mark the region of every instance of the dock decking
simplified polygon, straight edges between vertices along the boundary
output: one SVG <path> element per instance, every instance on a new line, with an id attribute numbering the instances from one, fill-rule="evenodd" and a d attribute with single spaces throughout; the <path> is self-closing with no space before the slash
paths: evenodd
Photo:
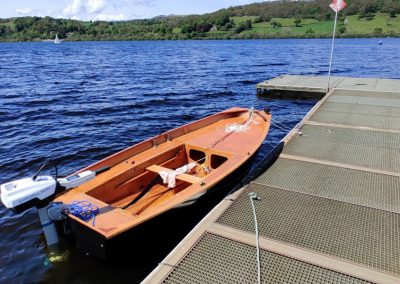
<path id="1" fill-rule="evenodd" d="M 296 93 L 306 97 L 323 97 L 327 91 L 328 77 L 324 76 L 310 76 L 288 75 L 284 75 L 257 84 L 257 94 L 261 95 L 264 94 L 269 94 L 272 96 L 284 96 L 286 92 L 291 96 Z M 330 80 L 330 89 L 337 89 L 361 91 L 388 92 L 395 92 L 400 90 L 400 80 L 369 78 L 334 77 L 333 75 Z"/>
<path id="2" fill-rule="evenodd" d="M 260 237 L 261 278 L 263 283 L 400 283 L 400 81 L 371 79 L 375 84 L 363 85 L 363 89 L 346 89 L 342 83 L 359 80 L 345 77 L 339 88 L 330 91 L 284 139 L 285 145 L 277 161 L 266 171 L 245 187 L 227 197 L 202 220 L 192 231 L 159 265 L 143 282 L 150 283 L 257 283 L 256 248 L 254 222 L 249 195 L 250 191 L 257 193 L 261 200 L 255 201 Z M 291 88 L 304 91 L 298 85 Z"/>

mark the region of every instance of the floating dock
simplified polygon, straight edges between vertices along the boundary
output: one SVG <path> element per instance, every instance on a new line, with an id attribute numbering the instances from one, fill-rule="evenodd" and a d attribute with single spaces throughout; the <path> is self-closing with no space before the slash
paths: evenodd
<path id="1" fill-rule="evenodd" d="M 257 283 L 257 258 L 255 224 L 249 194 L 254 191 L 261 199 L 254 202 L 258 221 L 261 271 L 261 283 L 400 283 L 400 81 L 375 79 L 335 78 L 337 86 L 324 96 L 297 126 L 285 137 L 283 150 L 271 167 L 246 186 L 227 197 L 204 218 L 192 231 L 159 265 L 144 281 L 144 283 Z M 286 80 L 292 76 L 284 76 L 268 82 L 286 82 L 285 88 L 309 93 L 309 87 L 322 89 L 323 85 L 316 83 L 303 88 L 305 82 L 322 82 L 324 78 L 299 77 L 289 85 Z M 357 85 L 360 89 L 346 88 L 345 82 L 359 82 L 367 79 L 365 85 Z"/>
<path id="2" fill-rule="evenodd" d="M 291 97 L 295 96 L 306 97 L 313 97 L 322 98 L 327 93 L 328 87 L 328 77 L 324 76 L 310 76 L 288 75 L 284 75 L 257 84 L 257 95 L 268 95 L 272 97 L 283 97 L 287 96 Z M 329 81 L 329 89 L 338 89 L 360 91 L 389 92 L 395 92 L 400 90 L 400 80 L 367 78 L 338 77 L 332 76 Z"/>

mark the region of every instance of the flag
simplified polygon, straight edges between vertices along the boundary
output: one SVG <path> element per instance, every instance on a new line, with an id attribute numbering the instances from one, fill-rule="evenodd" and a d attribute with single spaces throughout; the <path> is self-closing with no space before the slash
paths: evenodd
<path id="1" fill-rule="evenodd" d="M 333 1 L 329 6 L 336 12 L 338 12 L 347 6 L 347 3 L 343 0 L 333 0 Z"/>

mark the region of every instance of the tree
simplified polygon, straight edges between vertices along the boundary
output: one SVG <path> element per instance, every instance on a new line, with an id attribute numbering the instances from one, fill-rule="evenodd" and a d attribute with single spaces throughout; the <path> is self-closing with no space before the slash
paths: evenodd
<path id="1" fill-rule="evenodd" d="M 264 15 L 262 15 L 260 16 L 256 18 L 255 18 L 253 22 L 256 23 L 269 22 L 271 19 L 271 17 Z"/>
<path id="2" fill-rule="evenodd" d="M 296 26 L 296 27 L 300 27 L 301 25 L 300 26 L 301 22 L 301 18 L 300 17 L 296 17 L 294 21 L 294 22 Z"/>
<path id="3" fill-rule="evenodd" d="M 252 29 L 252 21 L 250 20 L 246 20 L 245 24 L 246 30 L 248 30 Z"/>
<path id="4" fill-rule="evenodd" d="M 282 24 L 280 22 L 274 21 L 272 22 L 271 23 L 271 24 L 273 28 L 282 27 Z"/>
<path id="5" fill-rule="evenodd" d="M 239 33 L 238 34 L 246 30 L 246 24 L 245 22 L 241 22 L 235 29 L 235 33 Z"/>
<path id="6" fill-rule="evenodd" d="M 383 33 L 383 29 L 380 27 L 378 27 L 374 29 L 374 34 L 377 35 L 381 35 Z"/>
<path id="7" fill-rule="evenodd" d="M 204 21 L 203 22 L 197 23 L 196 26 L 196 32 L 200 33 L 209 32 L 213 25 L 211 23 Z"/>
<path id="8" fill-rule="evenodd" d="M 261 16 L 256 18 L 252 21 L 255 23 L 261 23 L 262 22 L 261 17 Z"/>
<path id="9" fill-rule="evenodd" d="M 373 18 L 375 13 L 379 11 L 379 6 L 377 3 L 377 1 L 370 0 L 366 0 L 362 5 L 360 8 L 359 17 L 360 18 L 365 18 L 368 20 L 374 19 Z"/>
<path id="10" fill-rule="evenodd" d="M 313 32 L 312 28 L 309 28 L 306 32 L 306 34 L 314 34 L 314 30 Z"/>
<path id="11" fill-rule="evenodd" d="M 222 15 L 215 20 L 215 24 L 219 26 L 224 26 L 228 23 L 230 22 L 230 18 L 228 14 L 223 14 L 225 15 Z"/>
<path id="12" fill-rule="evenodd" d="M 250 20 L 245 20 L 247 21 L 240 22 L 240 24 L 236 27 L 235 32 L 236 33 L 240 33 L 246 30 L 251 30 L 252 28 L 252 21 Z"/>
<path id="13" fill-rule="evenodd" d="M 400 13 L 400 1 L 395 1 L 393 0 L 389 2 L 386 2 L 383 6 L 381 10 L 381 12 L 385 12 L 390 14 L 388 15 L 392 18 L 395 18 L 396 16 L 396 14 Z"/>

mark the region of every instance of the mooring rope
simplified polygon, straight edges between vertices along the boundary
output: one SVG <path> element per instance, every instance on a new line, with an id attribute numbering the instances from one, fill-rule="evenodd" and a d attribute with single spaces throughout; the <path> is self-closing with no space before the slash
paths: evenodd
<path id="1" fill-rule="evenodd" d="M 260 200 L 260 197 L 254 192 L 250 192 L 252 193 L 249 193 L 250 202 L 252 207 L 253 214 L 255 227 L 256 240 L 257 258 L 257 269 L 258 275 L 257 273 L 258 284 L 261 284 L 261 268 L 260 257 L 259 238 L 258 223 L 256 213 L 254 202 L 254 200 Z"/>
<path id="2" fill-rule="evenodd" d="M 271 122 L 271 124 L 281 130 L 282 130 L 286 132 L 286 131 L 288 132 L 292 130 L 292 129 L 285 125 L 276 123 L 277 122 Z"/>
<path id="3" fill-rule="evenodd" d="M 95 226 L 95 220 L 96 216 L 99 212 L 99 208 L 97 205 L 93 205 L 91 202 L 87 201 L 75 201 L 70 204 L 67 204 L 63 206 L 63 211 L 70 214 L 75 216 L 84 221 L 88 221 L 93 218 L 92 225 Z"/>
<path id="4" fill-rule="evenodd" d="M 246 130 L 251 122 L 257 123 L 254 121 L 253 120 L 254 108 L 252 107 L 249 111 L 249 116 L 246 120 L 246 121 L 239 125 L 235 124 L 231 124 L 226 126 L 225 128 L 225 132 L 228 133 L 222 137 L 209 146 L 209 148 L 213 148 L 219 143 L 223 141 L 228 137 L 234 133 L 237 132 L 242 132 Z"/>

